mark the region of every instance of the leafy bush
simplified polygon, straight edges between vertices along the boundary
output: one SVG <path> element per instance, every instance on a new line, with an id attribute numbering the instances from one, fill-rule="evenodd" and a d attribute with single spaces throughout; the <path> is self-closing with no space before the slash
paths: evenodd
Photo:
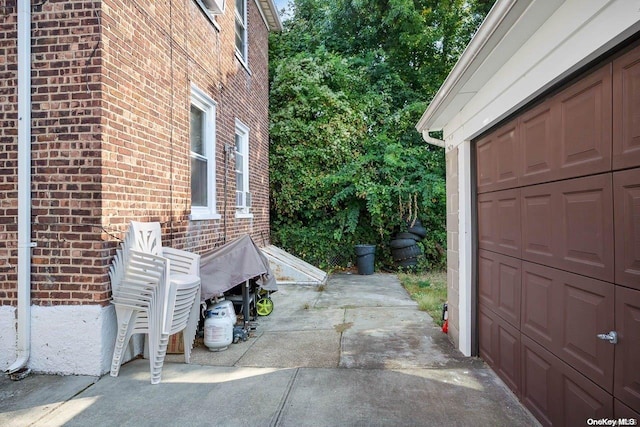
<path id="1" fill-rule="evenodd" d="M 409 217 L 420 215 L 432 230 L 428 242 L 443 248 L 446 237 L 436 230 L 444 229 L 445 192 L 442 150 L 428 147 L 416 132 L 410 139 L 402 133 L 419 118 L 417 114 L 425 105 L 412 105 L 387 117 L 384 123 L 372 124 L 369 117 L 375 117 L 382 104 L 374 94 L 348 94 L 336 88 L 355 86 L 344 83 L 363 80 L 359 70 L 340 58 L 325 51 L 318 51 L 313 59 L 300 54 L 280 64 L 273 81 L 270 166 L 272 234 L 274 242 L 311 263 L 325 267 L 346 266 L 353 257 L 339 256 L 352 251 L 353 245 L 360 243 L 376 244 L 380 247 L 378 259 L 382 264 L 389 264 L 387 244 L 392 234 L 400 229 Z M 429 263 L 441 264 L 441 251 L 426 250 Z"/>
<path id="2" fill-rule="evenodd" d="M 354 2 L 342 0 L 293 0 L 293 18 L 285 22 L 284 32 L 270 35 L 270 168 L 272 239 L 274 243 L 311 263 L 324 268 L 349 265 L 354 260 L 353 245 L 365 243 L 377 245 L 376 262 L 383 267 L 393 267 L 388 243 L 393 234 L 406 228 L 407 222 L 419 217 L 427 230 L 427 236 L 420 244 L 424 254 L 418 266 L 421 270 L 445 267 L 446 243 L 445 221 L 446 217 L 445 166 L 443 149 L 426 144 L 414 127 L 434 93 L 468 41 L 474 29 L 493 2 L 471 1 L 434 2 L 430 0 L 396 0 L 388 4 L 373 0 Z"/>

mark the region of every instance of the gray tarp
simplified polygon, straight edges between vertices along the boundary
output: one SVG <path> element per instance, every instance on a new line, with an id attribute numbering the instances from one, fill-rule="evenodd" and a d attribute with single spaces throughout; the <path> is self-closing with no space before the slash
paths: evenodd
<path id="1" fill-rule="evenodd" d="M 249 235 L 245 235 L 216 249 L 212 252 L 202 257 L 200 271 L 202 286 L 201 298 L 203 301 L 219 295 L 228 290 L 248 280 L 259 276 L 258 285 L 263 289 L 270 291 L 277 291 L 277 284 L 266 257 L 255 244 Z"/>

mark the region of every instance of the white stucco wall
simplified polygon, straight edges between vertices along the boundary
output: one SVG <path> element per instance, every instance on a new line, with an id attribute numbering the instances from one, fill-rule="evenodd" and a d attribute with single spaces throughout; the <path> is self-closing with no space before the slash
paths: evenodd
<path id="1" fill-rule="evenodd" d="M 115 311 L 113 306 L 102 307 L 98 305 L 68 305 L 64 306 L 31 306 L 31 350 L 28 366 L 33 372 L 66 375 L 86 375 L 99 376 L 106 373 L 110 370 L 112 354 L 117 330 Z M 16 359 L 16 308 L 3 306 L 0 310 L 0 366 L 5 371 Z M 142 353 L 142 344 L 140 338 L 131 342 L 126 360 L 130 360 L 134 355 Z"/>

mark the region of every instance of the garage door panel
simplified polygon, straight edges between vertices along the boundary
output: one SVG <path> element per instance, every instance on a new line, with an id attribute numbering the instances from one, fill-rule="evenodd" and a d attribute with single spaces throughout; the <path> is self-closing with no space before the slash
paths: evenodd
<path id="1" fill-rule="evenodd" d="M 518 139 L 517 120 L 504 126 L 496 132 L 496 138 L 494 142 L 495 146 L 495 154 L 497 159 L 496 184 L 495 190 L 517 187 L 520 173 L 519 168 L 519 148 Z"/>
<path id="2" fill-rule="evenodd" d="M 557 144 L 557 125 L 554 120 L 550 103 L 546 102 L 523 115 L 520 120 L 520 148 L 521 170 L 520 185 L 529 185 L 554 180 L 558 174 L 556 158 L 554 154 Z"/>
<path id="3" fill-rule="evenodd" d="M 611 65 L 609 64 L 582 80 L 566 89 L 551 100 L 559 116 L 559 177 L 567 178 L 607 171 L 611 169 L 612 142 L 612 110 Z"/>
<path id="4" fill-rule="evenodd" d="M 521 362 L 520 353 L 521 349 L 520 340 L 520 332 L 491 310 L 480 304 L 478 315 L 479 319 L 480 337 L 479 343 L 480 347 L 480 355 L 494 370 L 505 383 L 516 395 L 520 395 L 521 372 L 520 369 Z"/>
<path id="5" fill-rule="evenodd" d="M 490 191 L 495 191 L 517 187 L 519 182 L 520 171 L 518 134 L 517 121 L 513 121 L 477 142 L 476 153 L 478 167 L 477 170 L 477 183 L 478 193 L 482 193 Z"/>
<path id="6" fill-rule="evenodd" d="M 563 226 L 565 232 L 561 239 L 561 243 L 564 247 L 563 255 L 565 259 L 595 265 L 599 267 L 604 267 L 604 245 L 595 244 L 593 236 L 602 236 L 604 232 L 604 216 L 602 211 L 603 199 L 603 193 L 600 189 L 571 192 L 563 194 L 562 209 L 565 219 Z"/>
<path id="7" fill-rule="evenodd" d="M 521 256 L 520 190 L 518 189 L 485 193 L 478 196 L 478 212 L 479 246 L 481 248 L 508 255 L 519 257 Z"/>
<path id="8" fill-rule="evenodd" d="M 490 190 L 495 182 L 496 169 L 495 162 L 495 157 L 493 153 L 493 142 L 494 136 L 490 135 L 478 141 L 476 145 L 477 169 L 477 185 L 478 193 L 483 193 Z"/>
<path id="9" fill-rule="evenodd" d="M 551 355 L 525 336 L 521 336 L 522 368 L 522 378 L 521 395 L 523 404 L 527 407 L 543 426 L 549 426 L 553 425 L 552 417 L 554 401 L 554 391 L 557 378 L 551 362 Z"/>
<path id="10" fill-rule="evenodd" d="M 560 425 L 571 426 L 585 425 L 585 421 L 590 418 L 595 419 L 610 418 L 613 413 L 613 399 L 611 395 L 580 375 L 565 364 L 561 364 L 562 369 L 560 375 L 562 381 L 561 398 L 563 405 L 561 409 L 562 416 Z"/>
<path id="11" fill-rule="evenodd" d="M 520 332 L 500 318 L 496 318 L 497 338 L 497 350 L 499 359 L 496 370 L 498 374 L 508 387 L 518 396 L 520 396 L 520 383 L 521 383 Z"/>
<path id="12" fill-rule="evenodd" d="M 551 187 L 547 186 L 536 186 L 522 189 L 522 257 L 529 260 L 544 263 L 550 262 L 555 253 L 553 235 L 554 209 L 551 191 Z"/>
<path id="13" fill-rule="evenodd" d="M 562 287 L 561 304 L 562 321 L 558 326 L 559 357 L 585 375 L 601 387 L 608 391 L 613 393 L 613 379 L 614 345 L 597 338 L 597 334 L 610 332 L 614 327 L 614 285 L 568 273 L 561 272 L 557 274 L 558 285 Z"/>
<path id="14" fill-rule="evenodd" d="M 616 252 L 615 275 L 615 282 L 630 287 L 640 290 L 640 168 L 614 173 L 614 203 L 615 225 L 615 248 Z"/>
<path id="15" fill-rule="evenodd" d="M 525 334 L 546 347 L 551 348 L 554 344 L 554 330 L 557 326 L 559 321 L 558 314 L 559 310 L 554 307 L 558 304 L 557 291 L 554 286 L 554 280 L 552 274 L 546 269 L 541 266 L 523 261 L 522 267 L 523 273 L 522 278 L 522 303 L 521 326 L 522 333 Z"/>
<path id="16" fill-rule="evenodd" d="M 597 334 L 614 330 L 614 285 L 593 279 L 540 265 L 523 262 L 522 299 L 522 333 L 539 343 L 564 361 L 577 369 L 605 390 L 613 391 L 613 380 L 614 346 L 597 338 Z"/>
<path id="17" fill-rule="evenodd" d="M 619 169 L 640 166 L 640 46 L 617 59 L 613 63 L 613 116 L 614 120 L 613 135 L 613 169 Z"/>
<path id="18" fill-rule="evenodd" d="M 558 184 L 558 190 L 561 195 L 558 212 L 561 217 L 555 222 L 559 229 L 555 236 L 558 240 L 559 254 L 559 263 L 556 267 L 613 282 L 614 276 L 612 186 L 610 175 L 605 174 L 565 181 Z"/>
<path id="19" fill-rule="evenodd" d="M 495 204 L 493 198 L 493 193 L 488 193 L 479 195 L 478 196 L 478 243 L 480 248 L 496 251 L 497 242 L 497 232 L 494 230 L 495 226 L 495 218 L 497 214 L 495 211 Z"/>
<path id="20" fill-rule="evenodd" d="M 615 318 L 619 341 L 615 346 L 615 377 L 614 396 L 630 407 L 640 411 L 640 291 L 630 289 L 617 285 L 615 291 L 616 307 Z"/>
<path id="21" fill-rule="evenodd" d="M 522 261 L 518 259 L 484 250 L 479 250 L 478 274 L 479 282 L 479 298 L 483 305 L 490 309 L 516 328 L 520 328 L 521 284 L 521 267 Z"/>
<path id="22" fill-rule="evenodd" d="M 637 422 L 640 422 L 640 412 L 635 411 L 628 406 L 621 403 L 618 399 L 614 399 L 614 418 L 618 419 L 623 418 L 629 419 L 630 418 L 637 420 Z"/>
<path id="23" fill-rule="evenodd" d="M 508 190 L 496 193 L 497 225 L 496 229 L 498 233 L 497 244 L 497 251 L 504 254 L 521 257 L 521 231 L 520 210 L 521 206 L 519 190 Z"/>
<path id="24" fill-rule="evenodd" d="M 610 174 L 598 175 L 521 188 L 522 200 L 522 259 L 585 275 L 613 282 L 614 276 L 612 185 Z"/>
<path id="25" fill-rule="evenodd" d="M 521 287 L 521 261 L 516 259 L 505 259 L 509 257 L 504 257 L 498 264 L 498 281 L 498 304 L 496 312 L 504 319 L 515 327 L 520 328 Z"/>
<path id="26" fill-rule="evenodd" d="M 496 261 L 493 253 L 485 250 L 479 250 L 478 259 L 478 296 L 481 303 L 490 308 L 494 309 L 498 306 L 497 295 L 497 284 L 494 279 L 494 274 Z"/>
<path id="27" fill-rule="evenodd" d="M 493 368 L 496 368 L 497 356 L 496 351 L 497 345 L 493 343 L 497 341 L 496 333 L 497 329 L 495 325 L 494 314 L 487 308 L 480 303 L 478 311 L 479 344 L 479 352 L 480 356 L 487 364 Z"/>
<path id="28" fill-rule="evenodd" d="M 523 368 L 522 397 L 523 402 L 544 425 L 550 422 L 554 425 L 584 425 L 587 418 L 611 418 L 613 411 L 613 399 L 611 395 L 586 378 L 560 359 L 527 337 L 522 335 Z"/>

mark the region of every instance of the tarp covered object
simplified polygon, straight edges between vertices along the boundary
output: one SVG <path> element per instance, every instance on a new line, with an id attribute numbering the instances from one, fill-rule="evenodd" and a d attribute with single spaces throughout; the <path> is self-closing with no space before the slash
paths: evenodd
<path id="1" fill-rule="evenodd" d="M 203 301 L 219 295 L 228 290 L 248 280 L 259 276 L 258 285 L 263 289 L 270 291 L 277 291 L 277 284 L 266 257 L 255 244 L 249 235 L 245 235 L 218 248 L 201 258 L 200 274 L 202 285 L 201 297 Z"/>

